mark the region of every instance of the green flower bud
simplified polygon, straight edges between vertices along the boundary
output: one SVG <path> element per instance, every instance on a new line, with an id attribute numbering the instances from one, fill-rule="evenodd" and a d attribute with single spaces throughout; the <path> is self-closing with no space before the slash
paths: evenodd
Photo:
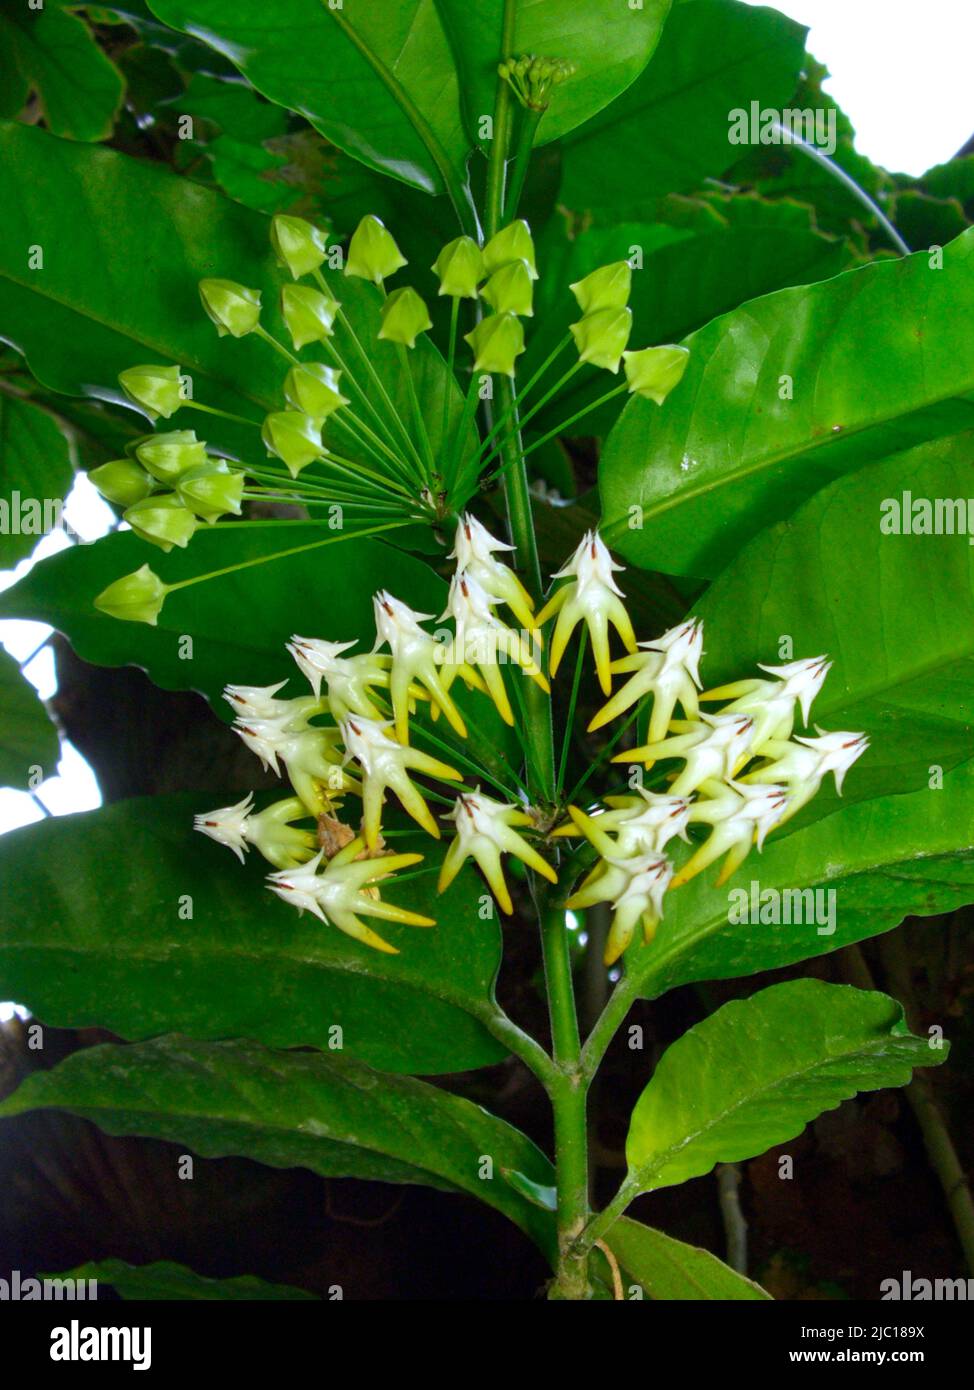
<path id="1" fill-rule="evenodd" d="M 532 279 L 538 279 L 536 266 L 534 245 L 528 225 L 523 219 L 519 219 L 496 233 L 488 242 L 483 251 L 485 273 L 489 274 L 512 261 L 522 260 L 527 263 Z"/>
<path id="2" fill-rule="evenodd" d="M 208 316 L 215 325 L 220 336 L 231 335 L 238 339 L 250 333 L 258 326 L 260 315 L 260 292 L 228 280 L 208 278 L 200 281 L 199 290 L 201 301 Z"/>
<path id="3" fill-rule="evenodd" d="M 155 626 L 169 588 L 145 563 L 140 569 L 113 582 L 94 599 L 95 607 L 108 615 L 121 620 L 142 622 Z"/>
<path id="4" fill-rule="evenodd" d="M 341 371 L 320 363 L 297 364 L 289 371 L 284 384 L 285 398 L 291 407 L 317 421 L 323 421 L 341 407 L 350 403 L 338 388 Z"/>
<path id="5" fill-rule="evenodd" d="M 295 479 L 303 469 L 322 456 L 323 452 L 319 425 L 307 414 L 297 411 L 283 411 L 269 414 L 265 419 L 262 429 L 262 438 L 268 452 L 283 460 Z"/>
<path id="6" fill-rule="evenodd" d="M 205 522 L 214 523 L 220 516 L 230 513 L 240 516 L 242 508 L 242 496 L 245 480 L 243 472 L 233 472 L 225 462 L 219 461 L 192 469 L 180 477 L 176 485 L 176 494 L 182 504 Z"/>
<path id="7" fill-rule="evenodd" d="M 399 343 L 413 349 L 418 334 L 426 331 L 433 326 L 425 302 L 412 287 L 403 287 L 392 292 L 383 302 L 381 309 L 381 327 L 378 334 L 378 339 Z"/>
<path id="8" fill-rule="evenodd" d="M 586 315 L 577 323 L 569 326 L 579 351 L 580 361 L 614 372 L 618 372 L 621 355 L 628 341 L 632 325 L 632 312 L 626 307 L 617 309 L 602 309 Z"/>
<path id="9" fill-rule="evenodd" d="M 295 349 L 299 350 L 311 342 L 323 342 L 333 333 L 333 322 L 340 306 L 334 297 L 309 286 L 292 284 L 283 286 L 281 294 L 281 310 Z"/>
<path id="10" fill-rule="evenodd" d="M 681 380 L 687 367 L 690 353 L 687 348 L 674 345 L 664 345 L 637 351 L 623 352 L 624 366 L 630 392 L 653 400 L 662 405 L 667 396 Z"/>
<path id="11" fill-rule="evenodd" d="M 626 306 L 630 295 L 632 270 L 628 261 L 618 261 L 597 269 L 569 287 L 576 299 L 584 315 L 604 309 L 620 309 Z"/>
<path id="12" fill-rule="evenodd" d="M 143 365 L 130 368 L 120 373 L 118 380 L 127 397 L 140 407 L 153 421 L 160 417 L 168 418 L 185 403 L 180 382 L 180 370 L 178 366 Z"/>
<path id="13" fill-rule="evenodd" d="M 478 285 L 484 277 L 483 254 L 476 242 L 468 236 L 460 236 L 443 248 L 432 267 L 440 281 L 439 296 L 446 295 L 455 298 L 465 297 L 476 299 Z"/>
<path id="14" fill-rule="evenodd" d="M 277 214 L 272 220 L 270 234 L 271 242 L 279 264 L 287 269 L 295 280 L 318 269 L 324 261 L 326 252 L 326 236 L 304 218 Z"/>
<path id="15" fill-rule="evenodd" d="M 517 260 L 509 263 L 494 271 L 481 292 L 482 298 L 498 313 L 511 313 L 521 316 L 533 316 L 533 283 L 530 268 L 524 260 Z"/>
<path id="16" fill-rule="evenodd" d="M 524 351 L 524 330 L 519 320 L 513 313 L 491 314 L 481 320 L 470 334 L 465 335 L 465 341 L 469 343 L 475 354 L 474 371 L 495 372 L 513 376 L 515 358 Z"/>
<path id="17" fill-rule="evenodd" d="M 198 440 L 194 430 L 180 430 L 145 437 L 135 445 L 136 458 L 154 478 L 163 483 L 173 484 L 180 475 L 207 462 L 206 444 Z"/>
<path id="18" fill-rule="evenodd" d="M 148 497 L 128 508 L 123 514 L 123 518 L 140 538 L 158 546 L 168 553 L 174 545 L 185 549 L 198 524 L 195 517 L 173 492 Z"/>
<path id="19" fill-rule="evenodd" d="M 371 214 L 362 218 L 350 241 L 344 272 L 346 276 L 353 276 L 369 280 L 378 285 L 407 263 L 393 238 L 379 218 Z"/>
<path id="20" fill-rule="evenodd" d="M 125 458 L 108 462 L 90 471 L 87 476 L 101 495 L 109 501 L 121 506 L 129 506 L 149 495 L 153 489 L 153 481 L 133 459 Z"/>

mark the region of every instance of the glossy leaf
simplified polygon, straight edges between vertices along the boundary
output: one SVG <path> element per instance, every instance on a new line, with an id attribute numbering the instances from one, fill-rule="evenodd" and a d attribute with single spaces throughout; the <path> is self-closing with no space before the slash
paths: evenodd
<path id="1" fill-rule="evenodd" d="M 0 116 L 14 116 L 23 107 L 29 94 L 35 93 L 48 128 L 55 134 L 82 141 L 96 141 L 109 138 L 122 101 L 124 88 L 122 76 L 92 35 L 85 21 L 55 1 L 41 6 L 31 6 L 25 2 L 6 4 L 0 17 L 0 65 L 4 78 L 4 89 L 0 101 Z"/>
<path id="2" fill-rule="evenodd" d="M 438 920 L 435 929 L 383 925 L 383 935 L 402 952 L 392 957 L 361 945 L 308 914 L 302 917 L 267 891 L 262 878 L 268 867 L 256 854 L 242 867 L 227 851 L 192 830 L 192 815 L 231 798 L 208 792 L 123 802 L 90 813 L 56 818 L 0 838 L 0 874 L 5 900 L 0 929 L 0 994 L 24 1003 L 46 1024 L 68 1027 L 101 1026 L 131 1040 L 174 1030 L 202 1038 L 250 1037 L 271 1046 L 333 1048 L 340 1027 L 342 1045 L 351 1055 L 391 1070 L 425 1072 L 457 1071 L 493 1063 L 506 1055 L 479 1020 L 492 1015 L 492 985 L 500 960 L 500 928 L 478 916 L 483 881 L 469 869 L 444 898 L 434 892 L 442 848 L 423 835 L 395 842 L 425 855 L 420 876 L 382 890 L 390 900 Z"/>
<path id="3" fill-rule="evenodd" d="M 696 188 L 708 176 L 717 177 L 740 155 L 740 147 L 730 143 L 730 113 L 755 101 L 761 106 L 781 109 L 789 104 L 803 62 L 805 29 L 772 9 L 756 8 L 730 0 L 676 0 L 652 61 L 625 93 L 594 118 L 575 130 L 565 142 L 560 200 L 575 212 L 590 212 L 603 224 L 643 215 L 646 203 L 659 195 Z"/>
<path id="4" fill-rule="evenodd" d="M 756 530 L 790 514 L 801 501 L 835 478 L 910 445 L 964 429 L 974 416 L 972 403 L 956 399 L 974 391 L 974 346 L 962 327 L 974 306 L 974 229 L 944 248 L 942 269 L 926 253 L 870 265 L 814 286 L 782 290 L 716 320 L 686 341 L 691 353 L 686 375 L 661 408 L 638 398 L 629 403 L 607 440 L 600 465 L 600 486 L 608 536 L 629 560 L 671 573 L 712 578 Z"/>
<path id="5" fill-rule="evenodd" d="M 53 773 L 58 757 L 59 744 L 57 732 L 34 688 L 21 673 L 18 664 L 0 648 L 0 785 L 22 790 L 37 786 L 42 778 L 36 775 L 38 768 L 46 775 Z"/>
<path id="6" fill-rule="evenodd" d="M 820 491 L 789 520 L 757 535 L 696 606 L 706 625 L 704 679 L 711 686 L 752 673 L 756 662 L 777 662 L 782 635 L 789 635 L 795 656 L 829 654 L 835 663 L 811 710 L 814 722 L 826 729 L 867 731 L 873 745 L 847 776 L 844 791 L 846 801 L 928 787 L 933 766 L 949 769 L 971 757 L 974 716 L 974 552 L 967 533 L 934 535 L 886 534 L 880 529 L 893 504 L 903 513 L 905 492 L 913 499 L 966 499 L 970 494 L 972 436 L 966 434 L 913 449 L 847 477 Z M 838 805 L 830 780 L 802 815 L 804 821 L 834 811 Z"/>
<path id="7" fill-rule="evenodd" d="M 434 0 L 412 0 L 405 4 L 375 4 L 368 0 L 343 0 L 342 6 L 323 4 L 318 0 L 281 0 L 270 24 L 263 0 L 151 0 L 151 9 L 163 23 L 203 41 L 231 60 L 262 95 L 305 116 L 324 136 L 366 164 L 431 193 L 462 188 L 469 145 L 462 128 L 457 77 Z"/>
<path id="8" fill-rule="evenodd" d="M 34 549 L 44 528 L 61 521 L 60 505 L 70 490 L 73 477 L 68 441 L 51 416 L 28 400 L 0 395 L 0 568 L 11 568 Z"/>
<path id="9" fill-rule="evenodd" d="M 458 66 L 463 104 L 470 141 L 488 146 L 480 128 L 482 117 L 493 113 L 499 61 L 505 58 L 530 54 L 574 63 L 575 74 L 550 92 L 550 106 L 541 119 L 535 142 L 536 146 L 558 139 L 603 109 L 632 83 L 653 55 L 670 8 L 670 0 L 646 0 L 638 9 L 607 0 L 587 0 L 581 7 L 570 0 L 514 0 L 513 39 L 505 51 L 503 41 L 506 0 L 435 0 Z"/>
<path id="10" fill-rule="evenodd" d="M 315 1295 L 297 1287 L 269 1282 L 251 1275 L 237 1276 L 219 1279 L 206 1277 L 176 1262 L 163 1260 L 144 1265 L 132 1265 L 118 1258 L 86 1263 L 56 1277 L 60 1279 L 95 1280 L 100 1285 L 111 1286 L 124 1301 L 315 1301 Z"/>
<path id="11" fill-rule="evenodd" d="M 645 1297 L 655 1301 L 763 1301 L 770 1297 L 759 1285 L 736 1272 L 707 1250 L 684 1242 L 623 1216 L 612 1226 L 604 1240 L 623 1268 L 624 1296 L 633 1297 L 632 1284 L 637 1285 Z"/>
<path id="12" fill-rule="evenodd" d="M 633 1112 L 626 1148 L 631 1183 L 642 1192 L 674 1185 L 709 1172 L 718 1162 L 739 1162 L 796 1137 L 810 1120 L 860 1092 L 908 1084 L 915 1067 L 936 1065 L 945 1060 L 948 1051 L 908 1032 L 900 1004 L 884 995 L 811 980 L 798 980 L 771 987 L 746 1000 L 734 1000 L 691 1029 L 665 1052 Z"/>
<path id="13" fill-rule="evenodd" d="M 908 916 L 927 916 L 950 912 L 974 900 L 974 763 L 969 762 L 946 776 L 942 787 L 860 802 L 781 838 L 773 831 L 760 855 L 754 853 L 723 887 L 715 887 L 716 870 L 710 870 L 667 896 L 665 917 L 651 946 L 636 945 L 626 953 L 626 988 L 632 994 L 653 998 L 677 986 L 702 980 L 729 979 L 784 967 L 832 951 L 892 929 Z M 855 769 L 846 780 L 850 791 Z"/>
<path id="14" fill-rule="evenodd" d="M 501 1176 L 501 1167 L 514 1167 L 541 1183 L 551 1182 L 551 1165 L 527 1136 L 470 1102 L 416 1079 L 386 1075 L 335 1053 L 274 1052 L 241 1042 L 207 1043 L 176 1037 L 125 1047 L 112 1045 L 78 1051 L 51 1071 L 32 1074 L 0 1108 L 0 1117 L 53 1106 L 90 1119 L 107 1132 L 175 1140 L 205 1157 L 245 1156 L 273 1167 L 304 1167 L 324 1176 L 418 1183 L 472 1195 L 502 1211 L 546 1249 L 551 1246 L 552 1217 L 519 1195 Z"/>

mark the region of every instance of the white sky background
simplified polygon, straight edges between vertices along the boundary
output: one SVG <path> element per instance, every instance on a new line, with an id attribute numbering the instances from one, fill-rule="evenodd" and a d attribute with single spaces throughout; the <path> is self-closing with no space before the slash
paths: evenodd
<path id="1" fill-rule="evenodd" d="M 974 133 L 974 83 L 970 74 L 974 52 L 974 0 L 780 0 L 772 6 L 810 28 L 806 47 L 832 73 L 825 89 L 847 114 L 857 132 L 856 147 L 873 162 L 892 171 L 920 175 L 930 167 L 949 160 Z M 762 0 L 744 0 L 755 5 Z"/>
<path id="2" fill-rule="evenodd" d="M 974 0 L 808 0 L 782 0 L 774 7 L 810 27 L 808 50 L 832 72 L 826 88 L 854 123 L 859 151 L 888 169 L 917 175 L 951 157 L 974 132 L 974 91 L 970 71 L 974 45 Z M 38 789 L 39 800 L 53 815 L 89 809 L 102 804 L 94 776 L 76 750 L 64 743 L 58 775 Z M 67 517 L 84 538 L 93 539 L 111 526 L 111 513 L 83 477 L 76 485 L 67 509 Z M 15 658 L 22 661 L 42 643 L 49 630 L 38 624 L 0 621 L 0 641 Z M 45 813 L 29 794 L 0 789 L 0 832 L 41 819 Z M 44 648 L 25 670 L 43 697 L 51 697 L 56 687 L 51 650 Z M 63 547 L 69 542 L 60 534 L 45 538 L 35 552 L 34 560 Z M 13 572 L 0 572 L 0 591 L 25 573 L 31 562 L 26 560 Z"/>

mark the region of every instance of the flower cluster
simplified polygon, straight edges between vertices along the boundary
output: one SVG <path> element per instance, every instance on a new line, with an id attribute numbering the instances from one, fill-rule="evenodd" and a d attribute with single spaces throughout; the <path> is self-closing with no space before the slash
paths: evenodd
<path id="1" fill-rule="evenodd" d="M 648 771 L 657 763 L 678 760 L 683 767 L 669 775 L 666 793 L 638 788 L 634 796 L 609 797 L 595 815 L 570 807 L 570 821 L 554 833 L 586 837 L 601 857 L 567 905 L 580 908 L 607 901 L 615 909 L 604 958 L 611 965 L 628 947 L 640 922 L 649 943 L 663 915 L 663 897 L 723 857 L 718 885 L 734 874 L 755 844 L 760 852 L 769 831 L 789 818 L 813 797 L 830 771 L 840 794 L 844 775 L 869 745 L 863 733 L 817 731 L 817 737 L 793 736 L 797 708 L 807 726 L 812 703 L 832 665 L 824 656 L 760 668 L 774 679 L 747 679 L 700 693 L 699 663 L 703 650 L 703 623 L 691 619 L 611 664 L 610 671 L 629 677 L 590 723 L 592 731 L 652 696 L 645 744 L 615 756 L 613 762 L 643 764 Z M 665 851 L 671 839 L 687 839 L 689 825 L 706 826 L 709 833 L 677 871 Z M 717 714 L 701 711 L 701 703 L 727 701 Z M 605 594 L 617 595 L 610 575 L 604 576 Z"/>
<path id="2" fill-rule="evenodd" d="M 375 882 L 422 858 L 387 854 L 382 836 L 383 809 L 389 795 L 432 838 L 442 834 L 417 776 L 448 784 L 463 780 L 456 767 L 414 746 L 411 717 L 422 702 L 436 720 L 441 714 L 459 738 L 466 738 L 466 725 L 450 691 L 456 679 L 490 697 L 504 720 L 515 723 L 501 666 L 508 665 L 549 689 L 539 663 L 538 635 L 532 600 L 512 570 L 497 557 L 507 548 L 472 516 L 460 518 L 453 555 L 456 564 L 444 617 L 454 622 L 441 641 L 422 625 L 433 617 L 416 611 L 384 589 L 374 595 L 375 643 L 372 652 L 350 653 L 355 644 L 294 635 L 287 647 L 312 692 L 289 700 L 279 696 L 285 682 L 269 687 L 228 686 L 224 695 L 235 712 L 235 731 L 266 767 L 289 778 L 294 794 L 255 815 L 252 793 L 236 804 L 196 816 L 196 828 L 242 857 L 253 846 L 277 871 L 268 878 L 273 891 L 303 911 L 307 908 L 368 945 L 393 950 L 357 919 L 363 913 L 417 926 L 429 921 L 381 901 Z M 500 859 L 511 854 L 553 882 L 556 873 L 516 827 L 531 828 L 535 822 L 526 805 L 499 801 L 478 789 L 461 791 L 447 817 L 456 833 L 442 864 L 439 887 L 444 892 L 468 857 L 479 865 L 504 912 L 513 910 Z M 350 794 L 362 799 L 361 829 L 358 833 L 340 821 L 345 796 Z M 513 630 L 497 612 L 503 605 L 526 627 Z M 317 832 L 294 823 L 315 819 Z"/>
<path id="3" fill-rule="evenodd" d="M 196 817 L 196 827 L 242 857 L 253 846 L 275 869 L 267 882 L 279 896 L 379 950 L 393 949 L 359 920 L 364 914 L 414 926 L 430 922 L 380 899 L 378 883 L 422 857 L 387 853 L 382 834 L 384 807 L 390 795 L 424 832 L 438 839 L 442 832 L 428 801 L 444 798 L 416 778 L 453 786 L 464 779 L 456 766 L 414 746 L 418 738 L 440 742 L 413 717 L 422 705 L 435 722 L 441 715 L 462 744 L 467 724 L 451 693 L 456 680 L 490 698 L 504 721 L 514 724 L 508 681 L 526 677 L 548 691 L 540 628 L 556 617 L 547 666 L 553 676 L 580 625 L 607 701 L 588 724 L 592 733 L 624 715 L 644 715 L 644 741 L 612 761 L 663 767 L 660 788 L 607 797 L 601 806 L 568 806 L 569 818 L 547 837 L 553 851 L 564 838 L 585 839 L 599 859 L 566 901 L 570 909 L 609 903 L 613 913 L 604 961 L 612 965 L 630 945 L 639 924 L 648 943 L 663 916 L 665 895 L 722 858 L 719 884 L 736 871 L 755 844 L 760 852 L 768 833 L 806 805 L 830 772 L 840 793 L 846 772 L 869 745 L 865 734 L 845 732 L 795 734 L 798 713 L 805 727 L 831 664 L 824 656 L 759 668 L 767 675 L 701 691 L 702 622 L 691 618 L 649 642 L 637 643 L 616 576 L 621 570 L 596 532 L 588 532 L 553 580 L 561 582 L 541 612 L 501 555 L 509 549 L 469 513 L 458 524 L 448 602 L 440 619 L 453 625 L 434 634 L 423 625 L 433 620 L 384 589 L 374 595 L 375 641 L 372 651 L 353 653 L 354 643 L 293 636 L 288 647 L 311 693 L 285 700 L 282 687 L 227 686 L 237 732 L 266 767 L 289 778 L 293 794 L 257 813 L 252 798 Z M 454 829 L 437 880 L 440 893 L 447 890 L 468 858 L 477 863 L 503 913 L 514 910 L 502 863 L 507 854 L 553 884 L 557 873 L 540 851 L 543 816 L 524 799 L 498 800 L 478 787 L 462 787 L 444 819 Z M 346 796 L 361 798 L 360 828 L 341 820 Z M 679 867 L 671 857 L 673 840 L 691 841 L 696 826 L 703 830 Z M 625 651 L 614 657 L 610 645 L 613 630 Z"/>

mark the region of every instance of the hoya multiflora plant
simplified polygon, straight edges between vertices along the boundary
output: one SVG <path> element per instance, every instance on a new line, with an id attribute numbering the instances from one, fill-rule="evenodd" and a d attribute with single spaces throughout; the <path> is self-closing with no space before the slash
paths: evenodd
<path id="1" fill-rule="evenodd" d="M 955 570 L 931 589 L 929 550 L 912 569 L 867 528 L 875 495 L 953 491 L 949 462 L 904 456 L 895 484 L 875 471 L 904 418 L 912 441 L 947 417 L 931 407 L 972 390 L 960 252 L 931 280 L 922 257 L 847 273 L 819 234 L 711 187 L 675 211 L 665 193 L 698 187 L 697 176 L 652 185 L 650 222 L 623 223 L 601 195 L 637 178 L 642 122 L 668 81 L 683 97 L 715 82 L 721 126 L 725 71 L 692 82 L 695 51 L 741 66 L 722 6 L 674 5 L 675 34 L 659 88 L 635 89 L 667 18 L 667 2 L 480 6 L 446 0 L 417 6 L 402 50 L 404 4 L 292 5 L 294 24 L 255 27 L 239 5 L 151 0 L 152 13 L 210 44 L 279 103 L 371 166 L 415 187 L 346 226 L 325 185 L 271 221 L 180 177 L 110 150 L 66 150 L 26 127 L 9 271 L 17 293 L 2 328 L 48 384 L 66 381 L 133 408 L 89 475 L 128 531 L 62 557 L 72 584 L 56 615 L 87 658 L 145 664 L 163 687 L 224 691 L 236 734 L 265 771 L 259 788 L 194 798 L 196 836 L 185 804 L 128 803 L 36 831 L 32 878 L 57 882 L 58 912 L 22 911 L 3 941 L 4 994 L 69 1027 L 98 1023 L 126 1042 L 81 1051 L 22 1085 L 4 1112 L 50 1103 L 195 1150 L 472 1193 L 514 1220 L 550 1261 L 553 1298 L 765 1296 L 719 1260 L 624 1215 L 635 1198 L 766 1152 L 856 1092 L 901 1085 L 947 1051 L 907 1031 L 900 1006 L 881 994 L 795 977 L 710 1010 L 655 1061 L 629 1008 L 673 989 L 788 967 L 958 901 L 971 797 L 961 742 Z M 423 1079 L 495 1064 L 526 1070 L 541 1147 L 490 1110 L 491 1076 L 441 1087 Z M 774 895 L 849 889 L 825 936 L 814 919 L 732 915 L 745 881 Z M 143 217 L 128 258 L 92 241 L 68 284 L 64 234 L 101 232 L 90 190 L 105 188 L 113 214 Z M 603 1193 L 598 1103 L 628 1125 L 623 1180 Z M 576 482 L 593 489 L 565 508 L 551 486 L 553 440 L 569 442 Z M 619 1116 L 621 1087 L 592 1088 L 612 1044 L 640 1093 L 631 1116 Z M 56 237 L 44 230 L 60 203 L 33 188 L 42 169 L 79 184 Z M 530 225 L 520 212 L 529 177 L 561 166 L 563 197 L 532 188 Z M 933 812 L 915 773 L 938 758 L 948 781 Z M 457 219 L 409 222 L 425 193 L 438 190 Z M 813 239 L 805 261 L 778 255 L 782 228 Z M 154 304 L 140 260 L 168 267 Z M 572 187 L 591 165 L 596 199 L 573 203 Z M 306 41 L 311 58 L 296 92 L 292 44 Z M 782 267 L 758 276 L 762 230 Z M 683 139 L 665 143 L 661 167 L 679 166 Z M 781 291 L 815 264 L 824 283 Z M 38 329 L 21 314 L 31 295 L 42 295 Z M 96 352 L 85 354 L 79 323 L 97 325 Z M 862 353 L 861 305 L 869 304 L 871 353 Z M 631 85 L 629 113 L 600 114 Z M 782 50 L 747 29 L 747 52 Z M 704 242 L 713 275 L 685 261 Z M 108 891 L 80 887 L 110 864 Z M 750 9 L 741 21 L 766 31 L 769 12 Z M 79 338 L 77 377 L 61 345 Z M 544 167 L 531 152 L 563 141 Z M 929 622 L 909 606 L 929 593 Z"/>
<path id="2" fill-rule="evenodd" d="M 270 225 L 272 246 L 286 276 L 277 306 L 281 335 L 257 289 L 215 277 L 200 282 L 201 305 L 222 338 L 260 337 L 282 360 L 281 407 L 252 423 L 253 454 L 215 453 L 192 429 L 168 427 L 171 417 L 193 411 L 220 418 L 224 411 L 192 396 L 179 364 L 135 365 L 120 374 L 123 390 L 157 427 L 91 476 L 139 537 L 166 551 L 188 547 L 200 527 L 235 526 L 244 509 L 267 501 L 298 504 L 345 540 L 418 524 L 430 527 L 449 556 L 436 564 L 448 586 L 441 612 L 416 611 L 392 586 L 373 593 L 371 631 L 329 631 L 326 603 L 294 604 L 295 632 L 279 634 L 297 668 L 269 686 L 230 684 L 225 691 L 239 736 L 267 770 L 289 785 L 279 800 L 255 794 L 196 816 L 196 827 L 243 860 L 253 851 L 268 863 L 267 886 L 277 898 L 367 953 L 408 960 L 415 930 L 440 932 L 461 872 L 473 864 L 485 885 L 479 931 L 498 914 L 540 926 L 552 1036 L 551 1053 L 494 1006 L 489 1026 L 544 1084 L 554 1109 L 556 1163 L 550 1193 L 513 1169 L 503 1177 L 522 1198 L 551 1213 L 555 1296 L 579 1298 L 621 1286 L 618 1219 L 634 1195 L 654 1184 L 649 1141 L 634 1117 L 627 1181 L 604 1212 L 592 1213 L 587 1176 L 586 1091 L 630 1000 L 630 953 L 659 951 L 680 894 L 701 875 L 720 888 L 831 781 L 836 791 L 869 744 L 868 732 L 813 726 L 813 706 L 832 665 L 823 653 L 763 665 L 707 689 L 704 623 L 692 616 L 661 632 L 637 632 L 620 579 L 624 571 L 597 530 L 589 530 L 545 585 L 539 571 L 526 484 L 529 455 L 553 435 L 624 392 L 661 406 L 685 374 L 688 351 L 672 345 L 630 348 L 632 267 L 626 260 L 603 265 L 563 288 L 579 309 L 567 335 L 527 378 L 519 379 L 539 271 L 529 225 L 513 219 L 482 241 L 463 234 L 442 247 L 432 267 L 448 309 L 444 386 L 430 414 L 410 358 L 437 311 L 409 284 L 390 285 L 407 263 L 389 229 L 369 214 L 331 263 L 325 234 L 301 218 L 277 216 Z M 583 1048 L 577 1021 L 568 934 L 573 914 L 607 913 L 601 964 L 628 972 Z M 96 606 L 115 617 L 155 624 L 169 592 L 213 578 L 209 573 L 167 583 L 147 563 L 100 593 Z M 566 422 L 525 445 L 523 429 L 580 371 L 622 378 Z M 342 279 L 364 282 L 373 301 L 375 343 L 393 344 L 398 355 L 401 412 L 375 365 L 361 319 L 341 304 Z M 499 486 L 506 495 L 511 541 L 501 539 L 481 504 Z M 437 895 L 428 913 L 409 906 L 410 883 L 432 877 Z M 579 696 L 591 665 L 602 704 L 585 716 Z M 528 67 L 500 74 L 524 99 L 534 80 Z M 588 770 L 569 787 L 568 762 L 582 749 Z M 886 1071 L 864 1067 L 859 1085 L 882 1084 Z M 492 721 L 513 731 L 514 745 L 486 732 Z M 713 1153 L 734 1159 L 739 1146 L 728 1138 Z M 274 554 L 229 565 L 230 572 L 274 559 Z M 564 352 L 573 358 L 552 383 L 549 377 Z M 823 1083 L 822 1102 L 848 1091 Z"/>

